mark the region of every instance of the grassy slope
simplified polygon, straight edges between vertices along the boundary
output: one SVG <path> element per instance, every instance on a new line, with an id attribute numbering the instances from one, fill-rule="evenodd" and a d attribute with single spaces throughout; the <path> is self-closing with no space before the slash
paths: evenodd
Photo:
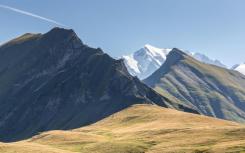
<path id="1" fill-rule="evenodd" d="M 52 131 L 43 133 L 25 141 L 15 143 L 7 144 L 0 143 L 0 152 L 8 152 L 6 153 L 19 152 L 23 153 L 32 150 L 36 152 L 54 153 L 59 152 L 65 152 L 100 153 L 136 153 L 149 152 L 149 153 L 176 152 L 245 152 L 245 126 L 235 123 L 197 115 L 186 113 L 151 105 L 134 105 L 134 106 L 115 114 L 93 125 L 82 128 L 69 131 Z"/>
<path id="2" fill-rule="evenodd" d="M 158 78 L 150 77 L 150 79 L 155 79 L 154 85 L 151 85 L 157 92 L 176 101 L 179 101 L 188 105 L 196 106 L 200 112 L 207 115 L 234 121 L 241 122 L 245 122 L 244 112 L 245 106 L 245 89 L 245 77 L 241 74 L 235 71 L 229 70 L 212 65 L 202 63 L 184 54 L 183 55 L 183 59 L 176 63 L 172 65 L 160 79 Z M 169 66 L 166 65 L 164 70 L 160 70 L 163 71 Z"/>
<path id="3" fill-rule="evenodd" d="M 41 34 L 37 34 L 27 33 L 25 34 L 20 36 L 2 45 L 6 45 L 19 44 L 27 41 L 30 40 L 37 38 L 40 36 L 41 36 Z"/>

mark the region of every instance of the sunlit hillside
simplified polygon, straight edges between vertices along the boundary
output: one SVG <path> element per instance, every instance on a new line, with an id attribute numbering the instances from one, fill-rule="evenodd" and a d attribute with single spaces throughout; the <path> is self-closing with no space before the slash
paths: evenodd
<path id="1" fill-rule="evenodd" d="M 145 152 L 150 153 L 177 152 L 221 152 L 245 152 L 245 126 L 236 123 L 183 112 L 177 111 L 172 109 L 168 109 L 152 105 L 134 105 L 134 106 L 115 114 L 95 124 L 86 127 L 68 131 L 53 131 L 42 133 L 27 140 L 19 142 L 7 144 L 4 143 L 0 144 L 0 153 L 7 152 L 12 153 L 16 152 L 24 153 L 28 152 L 47 153 L 75 152 L 90 153 L 141 153 Z"/>

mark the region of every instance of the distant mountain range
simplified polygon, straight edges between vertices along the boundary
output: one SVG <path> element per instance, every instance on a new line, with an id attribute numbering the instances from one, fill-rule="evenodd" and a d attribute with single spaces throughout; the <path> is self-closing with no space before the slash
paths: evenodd
<path id="1" fill-rule="evenodd" d="M 129 74 L 122 60 L 116 60 L 107 55 L 99 48 L 92 48 L 82 43 L 73 30 L 68 30 L 60 28 L 55 28 L 44 34 L 26 34 L 8 42 L 0 47 L 0 141 L 13 141 L 25 139 L 43 131 L 58 129 L 71 129 L 76 128 L 93 123 L 123 109 L 135 104 L 147 103 L 189 112 L 198 113 L 196 110 L 186 105 L 180 104 L 159 94 L 136 78 Z"/>
<path id="2" fill-rule="evenodd" d="M 143 79 L 149 76 L 150 75 L 160 67 L 165 61 L 168 54 L 172 49 L 163 48 L 163 49 L 152 46 L 148 44 L 144 46 L 144 47 L 130 55 L 122 56 L 122 60 L 123 58 L 125 62 L 125 64 L 128 70 L 133 76 L 137 76 L 138 78 Z M 185 52 L 196 59 L 202 62 L 209 64 L 211 64 L 222 67 L 227 67 L 219 61 L 217 60 L 213 60 L 208 57 L 205 55 L 198 53 L 194 53 L 187 51 L 183 51 Z"/>
<path id="3" fill-rule="evenodd" d="M 143 81 L 148 85 L 157 91 L 164 96 L 179 102 L 196 108 L 200 112 L 205 115 L 211 116 L 219 118 L 224 119 L 240 122 L 245 122 L 245 76 L 240 73 L 236 71 L 227 69 L 217 66 L 209 64 L 206 64 L 197 60 L 191 56 L 178 49 L 174 48 L 168 55 L 166 61 L 160 68 L 147 78 Z"/>
<path id="4" fill-rule="evenodd" d="M 196 59 L 197 60 L 204 63 L 209 64 L 215 65 L 220 67 L 227 68 L 227 66 L 222 63 L 218 60 L 215 60 L 211 59 L 205 55 L 200 53 L 196 53 L 185 51 L 183 52 L 185 52 Z"/>

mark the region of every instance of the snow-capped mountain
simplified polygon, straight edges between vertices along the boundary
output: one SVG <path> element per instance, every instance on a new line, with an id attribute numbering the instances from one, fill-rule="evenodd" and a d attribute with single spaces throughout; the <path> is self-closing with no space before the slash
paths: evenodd
<path id="1" fill-rule="evenodd" d="M 168 54 L 172 49 L 166 48 L 158 48 L 148 44 L 147 43 L 144 47 L 130 55 L 122 56 L 122 59 L 124 59 L 125 64 L 128 70 L 132 75 L 136 76 L 140 79 L 144 79 L 149 76 L 161 66 L 165 61 Z M 194 53 L 186 51 L 184 51 L 193 57 L 202 62 L 215 65 L 222 67 L 227 67 L 219 61 L 217 60 L 213 60 L 202 54 L 198 53 Z"/>
<path id="2" fill-rule="evenodd" d="M 245 63 L 241 64 L 238 64 L 233 66 L 232 69 L 237 71 L 245 75 Z"/>
<path id="3" fill-rule="evenodd" d="M 143 79 L 147 77 L 160 67 L 164 62 L 166 59 L 167 54 L 172 50 L 170 49 L 162 49 L 154 47 L 148 44 L 144 46 L 144 47 L 130 55 L 122 57 L 128 70 L 132 75 L 136 76 L 141 79 Z"/>
<path id="4" fill-rule="evenodd" d="M 187 53 L 196 59 L 204 63 L 209 64 L 215 65 L 221 67 L 228 68 L 218 60 L 215 60 L 211 59 L 205 55 L 200 53 L 191 53 L 187 51 L 185 52 Z"/>

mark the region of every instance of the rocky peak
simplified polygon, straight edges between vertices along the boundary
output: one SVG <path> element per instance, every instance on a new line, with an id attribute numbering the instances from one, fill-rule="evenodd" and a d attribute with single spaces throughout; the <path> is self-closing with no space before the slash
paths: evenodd
<path id="1" fill-rule="evenodd" d="M 42 41 L 50 46 L 59 44 L 60 43 L 64 44 L 67 43 L 71 42 L 72 43 L 74 48 L 78 48 L 82 46 L 83 46 L 83 44 L 82 42 L 75 32 L 71 29 L 67 29 L 56 27 L 50 30 L 50 31 L 43 35 Z"/>
<path id="2" fill-rule="evenodd" d="M 14 141 L 24 139 L 34 135 L 39 132 L 57 129 L 72 129 L 93 123 L 116 112 L 135 104 L 150 103 L 185 111 L 197 113 L 194 109 L 181 105 L 158 94 L 136 78 L 129 75 L 122 60 L 115 60 L 98 48 L 97 49 L 84 45 L 74 32 L 75 31 L 59 28 L 54 28 L 33 42 L 11 47 L 13 49 L 1 49 L 5 55 L 0 57 L 0 132 L 5 134 L 0 136 L 0 141 Z"/>
<path id="3" fill-rule="evenodd" d="M 166 58 L 165 64 L 169 66 L 183 59 L 188 56 L 188 55 L 179 49 L 177 48 L 173 48 L 171 52 L 167 55 L 167 60 Z"/>
<path id="4" fill-rule="evenodd" d="M 67 29 L 56 27 L 50 30 L 50 31 L 43 35 L 50 36 L 52 36 L 54 38 L 59 38 L 57 37 L 64 38 L 70 36 L 76 36 L 76 33 L 71 29 Z"/>
<path id="5" fill-rule="evenodd" d="M 176 48 L 173 48 L 169 54 L 167 55 L 170 56 L 183 56 L 181 57 L 185 56 L 188 56 L 185 52 L 180 49 Z"/>

